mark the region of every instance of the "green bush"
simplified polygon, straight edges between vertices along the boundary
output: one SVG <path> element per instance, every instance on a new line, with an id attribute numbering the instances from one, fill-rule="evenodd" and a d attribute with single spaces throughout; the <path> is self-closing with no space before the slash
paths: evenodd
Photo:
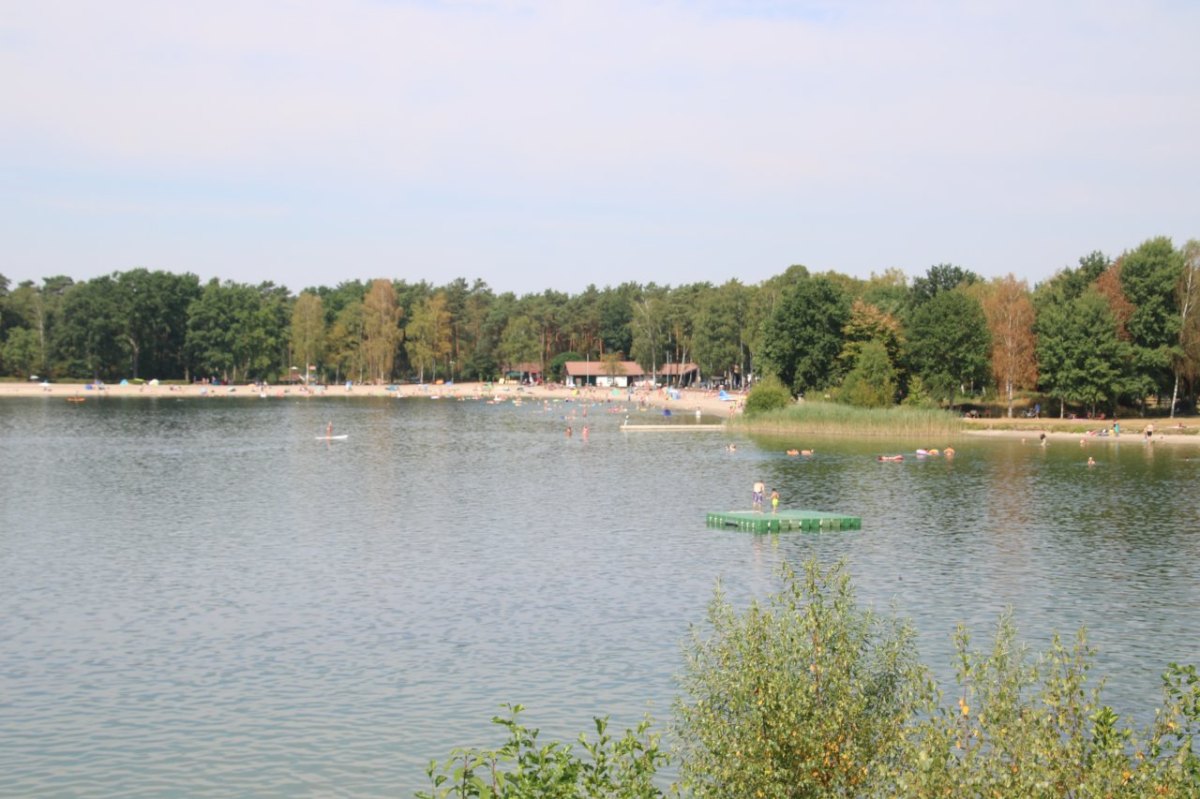
<path id="1" fill-rule="evenodd" d="M 659 747 L 659 736 L 648 732 L 650 721 L 645 719 L 635 730 L 626 730 L 622 738 L 616 739 L 607 733 L 607 719 L 595 718 L 596 739 L 590 742 L 583 734 L 577 739 L 587 756 L 577 756 L 572 745 L 555 742 L 539 746 L 537 740 L 539 731 L 520 724 L 516 719 L 524 707 L 512 705 L 508 717 L 495 717 L 492 722 L 508 729 L 508 741 L 497 750 L 455 749 L 443 764 L 430 763 L 427 773 L 434 788 L 433 792 L 417 792 L 416 799 L 465 799 L 470 796 L 491 799 L 658 799 L 664 795 L 652 782 L 658 768 L 667 762 L 668 757 Z"/>
<path id="2" fill-rule="evenodd" d="M 1101 701 L 1102 681 L 1088 682 L 1094 656 L 1082 631 L 1070 647 L 1055 636 L 1048 652 L 1035 658 L 1019 642 L 1010 614 L 1002 615 L 990 648 L 976 651 L 963 627 L 956 632 L 956 681 L 947 699 L 917 659 L 912 629 L 905 623 L 858 608 L 843 564 L 824 572 L 811 560 L 800 577 L 785 566 L 779 592 L 739 613 L 717 588 L 705 627 L 692 633 L 673 724 L 679 778 L 670 795 L 700 799 L 878 798 L 989 797 L 1100 799 L 1194 799 L 1200 795 L 1200 678 L 1195 667 L 1171 664 L 1163 677 L 1163 702 L 1147 730 L 1137 734 Z M 417 799 L 660 799 L 667 794 L 654 784 L 656 773 L 671 762 L 646 720 L 619 739 L 608 736 L 605 719 L 596 719 L 596 741 L 578 738 L 585 754 L 578 756 L 571 744 L 538 744 L 537 732 L 518 723 L 519 705 L 494 722 L 508 729 L 509 741 L 496 750 L 460 749 L 427 770 L 434 791 L 416 793 Z"/>
<path id="3" fill-rule="evenodd" d="M 694 634 L 682 679 L 684 695 L 674 706 L 680 755 L 681 786 L 686 795 L 697 797 L 883 796 L 884 781 L 902 753 L 905 727 L 918 709 L 928 706 L 928 679 L 916 656 L 913 630 L 906 624 L 857 608 L 846 572 L 838 566 L 823 574 L 814 562 L 807 563 L 802 579 L 785 567 L 782 591 L 738 615 L 719 592 L 709 607 L 709 634 Z"/>
<path id="4" fill-rule="evenodd" d="M 752 415 L 787 407 L 792 404 L 793 400 L 791 393 L 778 379 L 772 376 L 768 376 L 755 384 L 748 393 L 744 410 L 747 415 Z"/>

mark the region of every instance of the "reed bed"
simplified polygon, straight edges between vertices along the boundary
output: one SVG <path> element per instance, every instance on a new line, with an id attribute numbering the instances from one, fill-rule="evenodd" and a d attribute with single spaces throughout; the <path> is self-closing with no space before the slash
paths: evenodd
<path id="1" fill-rule="evenodd" d="M 963 420 L 950 412 L 937 409 L 896 406 L 888 408 L 862 408 L 836 403 L 816 401 L 805 401 L 785 408 L 742 417 L 735 423 L 752 432 L 810 433 L 922 439 L 960 434 L 964 428 Z"/>

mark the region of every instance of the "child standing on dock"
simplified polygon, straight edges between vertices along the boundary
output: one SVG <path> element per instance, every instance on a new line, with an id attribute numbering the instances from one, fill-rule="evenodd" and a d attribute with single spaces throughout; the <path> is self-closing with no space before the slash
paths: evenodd
<path id="1" fill-rule="evenodd" d="M 772 512 L 776 513 L 778 509 L 780 498 L 779 493 L 777 489 L 772 489 L 771 498 Z"/>

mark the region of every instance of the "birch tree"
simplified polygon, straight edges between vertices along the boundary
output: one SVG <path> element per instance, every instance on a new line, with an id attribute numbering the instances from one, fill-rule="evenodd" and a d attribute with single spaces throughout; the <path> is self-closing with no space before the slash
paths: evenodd
<path id="1" fill-rule="evenodd" d="M 297 299 L 292 308 L 290 331 L 290 345 L 293 358 L 303 362 L 304 378 L 307 384 L 310 365 L 315 365 L 322 356 L 326 337 L 324 307 L 320 298 L 314 293 L 304 292 Z"/>
<path id="2" fill-rule="evenodd" d="M 363 301 L 363 351 L 368 375 L 371 380 L 383 382 L 391 378 L 395 362 L 395 355 L 402 336 L 400 325 L 401 311 L 398 305 L 395 290 L 391 281 L 384 279 L 374 279 Z"/>
<path id="3" fill-rule="evenodd" d="M 1181 376 L 1193 381 L 1200 363 L 1200 316 L 1196 305 L 1200 304 L 1200 240 L 1192 239 L 1182 249 L 1183 269 L 1176 291 L 1180 314 L 1179 341 L 1174 359 L 1174 384 L 1172 394 L 1170 416 L 1174 417 Z"/>
<path id="4" fill-rule="evenodd" d="M 999 390 L 1006 397 L 1008 418 L 1013 417 L 1014 390 L 1032 388 L 1037 382 L 1036 339 L 1033 330 L 1035 315 L 1027 284 L 1010 274 L 994 281 L 982 304 L 991 338 L 991 367 Z"/>

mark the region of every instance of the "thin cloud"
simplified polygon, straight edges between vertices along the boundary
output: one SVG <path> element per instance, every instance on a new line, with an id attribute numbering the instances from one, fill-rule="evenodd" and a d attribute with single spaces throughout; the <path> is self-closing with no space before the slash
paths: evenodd
<path id="1" fill-rule="evenodd" d="M 1012 271 L 1035 280 L 1090 249 L 1120 250 L 1154 234 L 1195 235 L 1192 190 L 1200 171 L 1192 134 L 1200 120 L 1200 58 L 1191 47 L 1200 19 L 1190 4 L 802 3 L 762 2 L 453 3 L 35 3 L 9 9 L 0 37 L 0 67 L 9 78 L 0 89 L 0 163 L 44 179 L 37 203 L 24 202 L 22 189 L 0 187 L 5 234 L 18 260 L 9 277 L 35 277 L 23 263 L 82 276 L 119 269 L 85 246 L 23 235 L 98 213 L 140 232 L 139 215 L 174 208 L 203 227 L 204 250 L 153 240 L 163 268 L 211 255 L 211 271 L 229 278 L 312 284 L 344 274 L 343 266 L 318 262 L 319 252 L 353 251 L 364 273 L 423 279 L 480 273 L 499 289 L 579 288 L 590 282 L 760 279 L 797 262 L 859 274 L 898 265 L 911 272 L 954 258 L 989 275 Z M 220 231 L 244 190 L 248 215 L 268 208 L 275 220 L 256 242 L 239 226 L 224 243 Z M 315 223 L 332 237 L 271 268 L 261 255 L 291 235 L 312 243 Z M 229 187 L 229 204 L 195 199 L 214 183 Z M 960 229 L 985 234 L 995 226 L 1007 233 L 963 241 Z M 560 258 L 583 264 L 579 274 L 563 272 Z M 1053 215 L 1058 233 L 1043 230 L 1045 215 Z"/>

